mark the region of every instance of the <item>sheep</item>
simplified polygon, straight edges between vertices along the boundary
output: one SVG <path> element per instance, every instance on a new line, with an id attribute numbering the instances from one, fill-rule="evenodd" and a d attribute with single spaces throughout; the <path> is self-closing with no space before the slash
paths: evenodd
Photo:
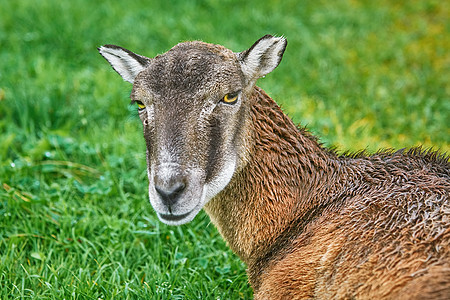
<path id="1" fill-rule="evenodd" d="M 295 125 L 263 90 L 255 85 L 257 80 L 274 70 L 280 62 L 287 44 L 286 38 L 267 35 L 258 40 L 247 50 L 236 54 L 222 46 L 197 41 L 180 43 L 164 54 L 148 58 L 112 44 L 99 47 L 100 52 L 123 78 L 133 84 L 131 99 L 137 104 L 146 143 L 150 201 L 159 219 L 168 225 L 181 225 L 190 222 L 203 208 L 233 251 L 246 263 L 249 282 L 257 299 L 450 299 L 450 206 L 449 202 L 450 182 L 449 156 L 438 152 L 417 148 L 395 151 L 380 151 L 371 155 L 361 152 L 357 154 L 339 154 L 325 147 L 306 129 Z"/>

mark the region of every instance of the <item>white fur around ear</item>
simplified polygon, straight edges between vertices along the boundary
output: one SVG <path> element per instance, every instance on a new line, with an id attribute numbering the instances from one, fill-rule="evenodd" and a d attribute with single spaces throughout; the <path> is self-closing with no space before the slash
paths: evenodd
<path id="1" fill-rule="evenodd" d="M 270 35 L 266 35 L 253 44 L 248 50 L 238 53 L 238 57 L 242 70 L 248 81 L 255 81 L 259 78 L 264 76 L 274 70 L 280 62 L 287 44 L 287 40 L 282 37 L 274 37 Z"/>
<path id="2" fill-rule="evenodd" d="M 137 75 L 149 65 L 150 59 L 146 57 L 136 54 L 128 50 L 118 46 L 114 45 L 106 45 L 98 48 L 100 53 L 111 65 L 116 72 L 126 81 L 133 83 Z"/>

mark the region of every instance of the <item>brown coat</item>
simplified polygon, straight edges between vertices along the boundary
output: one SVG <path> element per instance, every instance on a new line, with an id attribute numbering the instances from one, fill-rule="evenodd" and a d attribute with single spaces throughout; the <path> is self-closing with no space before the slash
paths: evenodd
<path id="1" fill-rule="evenodd" d="M 272 99 L 254 85 L 257 80 L 271 72 L 280 62 L 287 45 L 285 38 L 265 35 L 244 52 L 235 53 L 221 46 L 197 42 L 180 43 L 166 53 L 151 59 L 114 45 L 101 46 L 99 51 L 125 80 L 133 83 L 132 101 L 137 103 L 147 145 L 147 165 L 149 180 L 149 199 L 160 220 L 168 225 L 182 225 L 192 220 L 203 206 L 227 242 L 248 266 L 249 279 L 257 299 L 450 299 L 450 206 L 449 202 L 450 182 L 449 158 L 436 152 L 424 151 L 419 148 L 373 154 L 339 155 L 321 146 L 314 137 L 303 128 L 297 128 Z"/>
<path id="2" fill-rule="evenodd" d="M 215 198 L 204 207 L 231 247 L 248 265 L 249 281 L 254 289 L 255 299 L 444 299 L 450 299 L 450 205 L 449 201 L 450 183 L 449 157 L 416 148 L 408 151 L 382 152 L 369 156 L 362 153 L 351 156 L 340 156 L 322 147 L 305 129 L 297 128 L 272 99 L 259 88 L 254 89 L 251 117 L 254 125 L 249 135 L 248 164 L 233 177 L 229 185 Z"/>

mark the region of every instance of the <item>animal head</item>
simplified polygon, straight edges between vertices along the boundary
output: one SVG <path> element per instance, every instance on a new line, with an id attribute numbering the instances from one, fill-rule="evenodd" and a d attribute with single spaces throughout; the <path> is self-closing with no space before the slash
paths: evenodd
<path id="1" fill-rule="evenodd" d="M 244 164 L 243 156 L 246 151 L 246 138 L 248 129 L 250 104 L 250 94 L 257 79 L 267 74 L 277 67 L 282 57 L 287 43 L 284 38 L 266 35 L 253 44 L 248 50 L 236 53 L 221 46 L 196 41 L 180 43 L 167 52 L 154 58 L 147 58 L 115 45 L 106 45 L 99 48 L 100 53 L 125 80 L 133 84 L 131 100 L 138 105 L 139 116 L 143 124 L 144 137 L 146 142 L 150 201 L 160 220 L 166 224 L 177 225 L 187 223 L 195 217 L 205 204 L 227 186 L 236 170 Z"/>

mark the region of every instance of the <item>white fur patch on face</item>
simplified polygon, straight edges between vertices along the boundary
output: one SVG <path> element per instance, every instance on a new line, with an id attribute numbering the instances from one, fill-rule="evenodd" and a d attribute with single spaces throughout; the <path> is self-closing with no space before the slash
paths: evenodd
<path id="1" fill-rule="evenodd" d="M 214 178 L 211 182 L 205 184 L 205 197 L 203 201 L 203 205 L 204 205 L 220 192 L 227 186 L 231 179 L 235 171 L 236 167 L 236 160 L 235 159 L 231 160 L 227 160 L 219 175 Z"/>
<path id="2" fill-rule="evenodd" d="M 206 103 L 206 104 L 202 109 L 200 113 L 199 118 L 200 120 L 204 120 L 211 115 L 211 114 L 216 106 L 216 103 L 215 103 L 211 101 L 208 103 Z"/>
<path id="3" fill-rule="evenodd" d="M 152 105 L 150 105 L 146 107 L 147 118 L 149 122 L 153 122 L 154 116 L 154 106 Z"/>
<path id="4" fill-rule="evenodd" d="M 195 190 L 202 192 L 194 192 L 195 196 L 187 194 L 185 200 L 173 207 L 171 212 L 167 206 L 162 203 L 155 190 L 153 178 L 155 174 L 154 170 L 154 166 L 148 170 L 149 182 L 149 199 L 159 218 L 163 222 L 169 225 L 180 225 L 190 222 L 199 212 L 205 204 L 225 188 L 230 181 L 235 171 L 236 164 L 235 160 L 228 160 L 225 164 L 221 171 L 211 182 L 197 185 Z M 195 182 L 195 178 L 201 177 L 201 171 L 197 175 L 194 169 L 192 170 L 190 176 L 191 181 L 190 186 L 193 187 L 192 183 Z M 163 171 L 161 175 L 162 177 L 167 176 L 169 179 L 172 174 L 170 171 L 170 164 L 164 167 L 167 167 L 167 173 Z"/>
<path id="5" fill-rule="evenodd" d="M 155 166 L 152 166 L 148 172 L 149 178 L 149 199 L 151 204 L 155 210 L 159 219 L 164 223 L 170 225 L 181 225 L 192 221 L 199 212 L 203 208 L 206 190 L 205 186 L 200 180 L 202 173 L 201 171 L 194 169 L 190 171 L 187 178 L 189 181 L 188 186 L 179 202 L 170 207 L 163 203 L 162 199 L 158 195 L 155 189 L 155 184 L 154 180 L 155 172 Z M 157 172 L 162 180 L 170 178 L 173 174 L 173 168 L 171 168 L 177 164 L 169 164 L 163 164 L 163 169 Z"/>

